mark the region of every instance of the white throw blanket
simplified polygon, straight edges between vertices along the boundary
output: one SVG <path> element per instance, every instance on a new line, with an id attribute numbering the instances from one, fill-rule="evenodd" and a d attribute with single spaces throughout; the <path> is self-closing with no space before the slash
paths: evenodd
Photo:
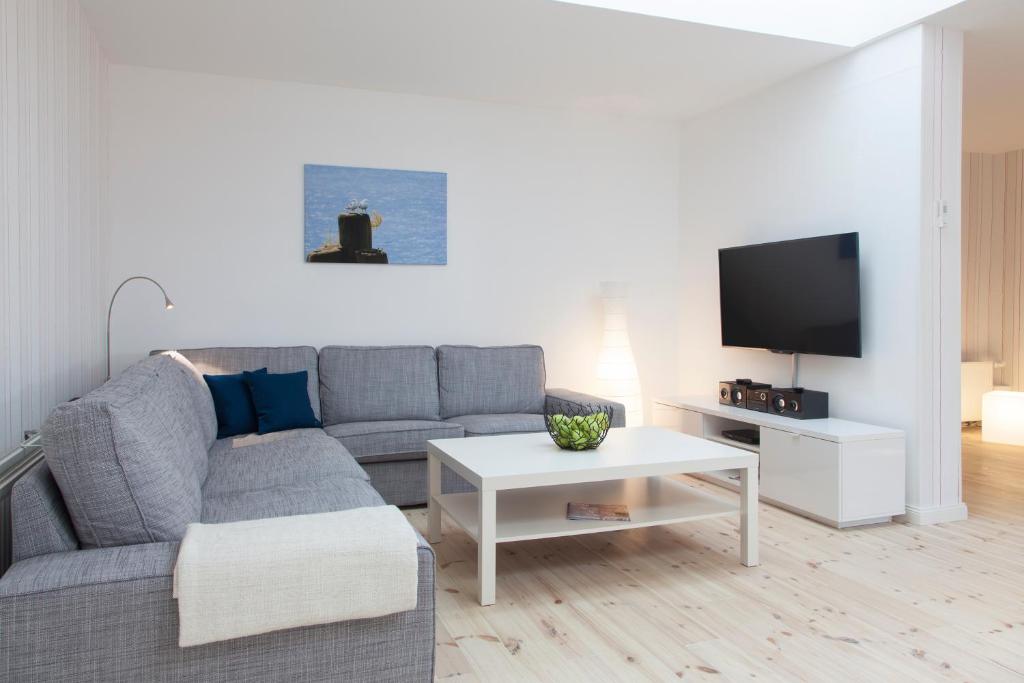
<path id="1" fill-rule="evenodd" d="M 174 574 L 174 595 L 177 599 L 180 625 L 179 645 L 183 647 L 297 627 L 384 615 L 416 608 L 418 579 L 417 536 L 401 512 L 394 506 L 378 506 L 326 513 L 219 524 L 190 524 L 180 547 Z"/>

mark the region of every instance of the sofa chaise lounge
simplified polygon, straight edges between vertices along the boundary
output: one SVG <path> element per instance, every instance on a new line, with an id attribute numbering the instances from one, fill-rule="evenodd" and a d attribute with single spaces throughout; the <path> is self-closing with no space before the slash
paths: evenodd
<path id="1" fill-rule="evenodd" d="M 625 424 L 622 405 L 563 390 L 545 391 L 543 357 L 540 347 L 327 347 L 318 354 L 312 347 L 195 349 L 151 356 L 81 399 L 58 406 L 43 429 L 45 458 L 18 481 L 12 494 L 14 564 L 0 580 L 0 679 L 23 681 L 82 680 L 123 681 L 277 681 L 281 680 L 408 681 L 431 680 L 434 666 L 434 554 L 421 536 L 417 548 L 419 589 L 416 609 L 396 614 L 293 629 L 187 648 L 179 648 L 177 607 L 171 593 L 178 544 L 189 522 L 217 523 L 425 501 L 425 444 L 428 439 L 543 430 L 544 401 L 602 403 L 611 409 L 613 427 Z M 216 439 L 217 424 L 210 392 L 200 376 L 264 368 L 273 373 L 307 370 L 310 404 L 325 429 L 303 429 L 257 437 Z M 446 472 L 446 491 L 470 488 L 455 473 Z"/>

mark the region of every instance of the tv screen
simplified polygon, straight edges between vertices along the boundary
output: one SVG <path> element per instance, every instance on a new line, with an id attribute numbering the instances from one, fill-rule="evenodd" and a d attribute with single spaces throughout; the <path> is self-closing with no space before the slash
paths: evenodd
<path id="1" fill-rule="evenodd" d="M 719 266 L 722 344 L 726 346 L 756 348 L 784 352 L 861 357 L 859 265 L 858 232 L 723 249 L 719 250 Z"/>

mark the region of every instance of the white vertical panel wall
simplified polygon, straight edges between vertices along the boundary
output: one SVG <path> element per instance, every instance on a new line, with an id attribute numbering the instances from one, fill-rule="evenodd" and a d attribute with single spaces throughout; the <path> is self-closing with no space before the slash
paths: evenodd
<path id="1" fill-rule="evenodd" d="M 56 403 L 84 393 L 103 380 L 103 294 L 100 290 L 106 249 L 103 242 L 107 179 L 107 63 L 76 0 L 0 0 L 0 223 L 0 455 L 19 443 L 25 430 L 38 428 Z"/>
<path id="2" fill-rule="evenodd" d="M 1003 364 L 995 369 L 995 384 L 1007 384 L 1016 390 L 1024 390 L 1024 244 L 1024 149 L 1000 154 L 967 153 L 964 157 L 963 173 L 962 290 L 962 359 L 969 361 L 991 360 Z"/>

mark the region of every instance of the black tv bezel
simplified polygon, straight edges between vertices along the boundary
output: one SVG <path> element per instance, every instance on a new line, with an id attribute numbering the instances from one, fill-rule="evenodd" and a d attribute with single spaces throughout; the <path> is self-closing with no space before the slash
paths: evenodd
<path id="1" fill-rule="evenodd" d="M 863 330 L 862 323 L 863 319 L 861 289 L 859 231 L 853 231 L 785 240 L 774 241 L 720 248 L 718 252 L 719 287 L 720 339 L 722 348 L 734 348 L 760 350 L 781 354 L 792 354 L 815 355 L 844 358 L 863 358 Z M 742 250 L 766 246 L 801 242 L 839 237 L 853 236 L 856 242 L 857 254 L 857 275 L 856 292 L 858 313 L 857 318 L 857 329 L 856 354 L 823 353 L 816 351 L 807 351 L 791 349 L 778 349 L 760 346 L 746 346 L 726 343 L 724 335 L 724 302 L 722 298 L 722 256 L 724 252 Z"/>

